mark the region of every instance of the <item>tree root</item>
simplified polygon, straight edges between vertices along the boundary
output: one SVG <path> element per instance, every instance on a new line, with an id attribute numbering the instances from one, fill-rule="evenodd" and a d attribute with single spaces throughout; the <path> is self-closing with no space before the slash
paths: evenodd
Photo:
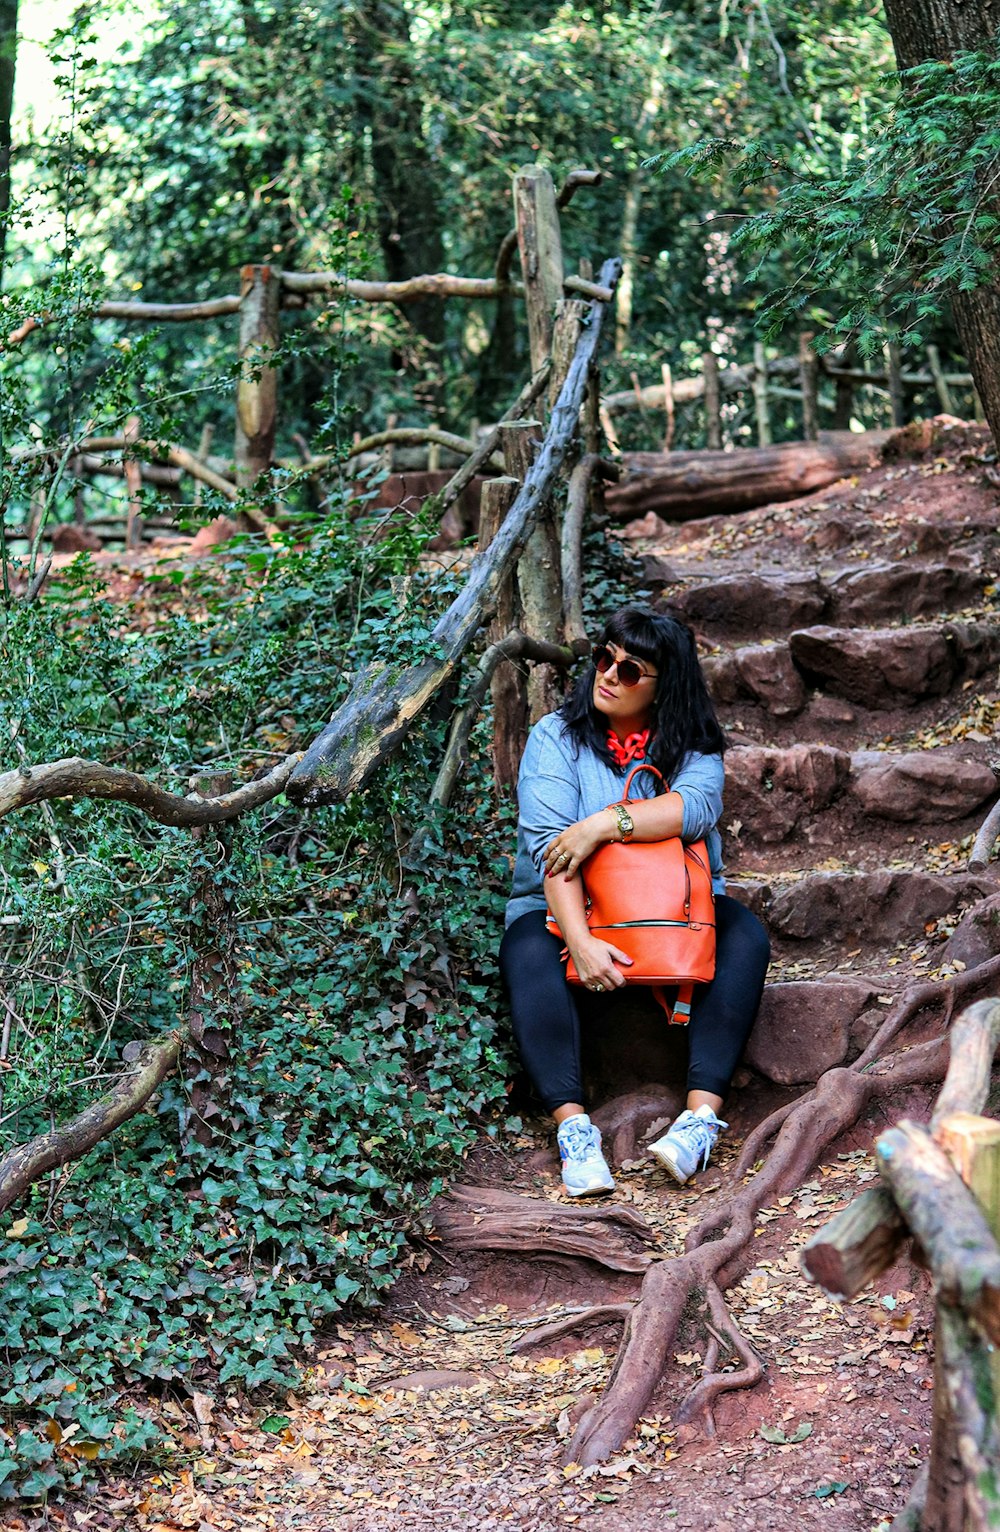
<path id="1" fill-rule="evenodd" d="M 683 1401 L 676 1417 L 678 1423 L 683 1424 L 703 1415 L 708 1435 L 714 1437 L 716 1433 L 711 1407 L 720 1393 L 754 1387 L 764 1375 L 763 1364 L 734 1321 L 718 1284 L 713 1280 L 706 1290 L 711 1323 L 709 1327 L 710 1339 L 706 1353 L 703 1376 Z M 739 1371 L 725 1372 L 717 1370 L 723 1342 L 739 1357 L 743 1365 Z"/>
<path id="2" fill-rule="evenodd" d="M 931 980 L 910 986 L 900 995 L 887 1013 L 883 1022 L 861 1055 L 847 1067 L 853 1072 L 864 1072 L 881 1057 L 887 1047 L 920 1012 L 934 1004 L 943 1005 L 942 1025 L 948 1027 L 956 1004 L 982 989 L 988 989 L 1000 973 L 1000 956 L 996 956 L 971 969 L 942 980 Z M 790 1115 L 816 1099 L 818 1085 L 797 1099 L 775 1110 L 748 1135 L 732 1173 L 734 1179 L 742 1178 L 752 1170 L 768 1142 L 775 1137 Z"/>
<path id="3" fill-rule="evenodd" d="M 689 1235 L 683 1255 L 652 1265 L 643 1279 L 639 1300 L 630 1313 L 605 1395 L 582 1417 L 567 1453 L 567 1459 L 588 1467 L 619 1450 L 647 1405 L 664 1371 L 683 1312 L 696 1289 L 721 1291 L 733 1284 L 747 1267 L 756 1214 L 771 1198 L 800 1184 L 826 1146 L 855 1121 L 867 1102 L 898 1087 L 938 1080 L 944 1077 L 950 1049 L 944 1037 L 895 1053 L 882 1062 L 833 1069 L 823 1076 L 813 1091 L 775 1115 L 781 1119 L 773 1149 L 759 1172 L 721 1201 Z M 734 1382 L 749 1387 L 752 1362 L 742 1352 L 743 1374 L 714 1374 L 708 1402 Z M 736 1328 L 727 1311 L 723 1328 L 736 1346 Z M 908 1005 L 918 1007 L 910 991 Z M 704 1394 L 695 1404 L 704 1409 Z M 888 1032 L 889 1017 L 881 1030 Z"/>
<path id="4" fill-rule="evenodd" d="M 495 1189 L 457 1186 L 434 1206 L 434 1228 L 445 1246 L 458 1250 L 488 1250 L 516 1254 L 522 1258 L 534 1256 L 570 1256 L 589 1260 L 617 1272 L 642 1273 L 650 1266 L 652 1257 L 636 1245 L 653 1243 L 656 1236 L 651 1227 L 636 1211 L 621 1205 L 600 1208 L 571 1206 L 525 1197 Z"/>
<path id="5" fill-rule="evenodd" d="M 79 1157 L 140 1110 L 178 1060 L 183 1035 L 176 1031 L 141 1048 L 128 1070 L 122 1072 L 108 1092 L 67 1123 L 12 1150 L 0 1160 L 0 1212 L 10 1206 L 42 1175 Z"/>
<path id="6" fill-rule="evenodd" d="M 519 1353 L 550 1342 L 577 1331 L 613 1322 L 626 1322 L 634 1306 L 631 1301 L 617 1304 L 595 1305 L 542 1326 L 525 1334 L 510 1348 L 512 1353 Z"/>

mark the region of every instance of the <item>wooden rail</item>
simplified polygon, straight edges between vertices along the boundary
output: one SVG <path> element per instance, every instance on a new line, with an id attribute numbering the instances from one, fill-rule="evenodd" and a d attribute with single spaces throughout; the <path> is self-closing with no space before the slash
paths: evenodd
<path id="1" fill-rule="evenodd" d="M 865 1192 L 812 1237 L 801 1254 L 804 1273 L 831 1295 L 850 1300 L 895 1261 L 907 1240 L 912 1239 L 932 1274 L 936 1299 L 934 1419 L 930 1459 L 899 1522 L 922 1532 L 980 1532 L 1000 1525 L 1000 1226 L 1000 1122 L 980 1115 L 989 1098 L 992 1062 L 1000 1034 L 1000 999 L 981 1001 L 966 1009 L 952 1025 L 950 1065 L 928 1127 L 904 1120 L 879 1137 L 875 1155 L 883 1185 Z"/>

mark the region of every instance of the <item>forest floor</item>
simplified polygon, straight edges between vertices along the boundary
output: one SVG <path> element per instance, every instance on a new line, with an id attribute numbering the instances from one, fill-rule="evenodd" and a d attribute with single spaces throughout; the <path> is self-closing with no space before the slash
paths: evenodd
<path id="1" fill-rule="evenodd" d="M 906 1257 L 852 1304 L 836 1304 L 811 1285 L 798 1268 L 801 1244 L 876 1175 L 871 1150 L 878 1132 L 905 1115 L 927 1119 L 933 1088 L 886 1097 L 826 1151 L 805 1183 L 760 1211 L 746 1272 L 727 1296 L 733 1314 L 766 1369 L 755 1389 L 722 1395 L 705 1425 L 676 1427 L 671 1417 L 699 1373 L 707 1338 L 703 1317 L 690 1313 L 648 1411 L 614 1459 L 586 1470 L 564 1460 L 575 1422 L 610 1378 L 621 1327 L 615 1319 L 553 1342 L 512 1349 L 540 1326 L 590 1304 L 624 1303 L 638 1295 L 640 1274 L 610 1272 L 582 1259 L 453 1251 L 431 1229 L 414 1238 L 408 1268 L 379 1314 L 347 1320 L 323 1338 L 296 1393 L 263 1402 L 219 1391 L 163 1398 L 157 1409 L 175 1447 L 159 1470 L 104 1481 L 94 1494 L 35 1515 L 8 1513 L 9 1528 L 120 1526 L 128 1531 L 387 1532 L 391 1529 L 591 1529 L 595 1532 L 790 1526 L 864 1532 L 892 1523 L 927 1452 L 931 1411 L 933 1302 L 927 1275 Z M 948 943 L 977 892 L 961 883 L 971 835 L 986 811 L 952 803 L 904 821 L 862 815 L 856 795 L 796 808 L 777 775 L 754 779 L 755 749 L 781 752 L 803 740 L 844 752 L 934 752 L 989 766 L 999 698 L 994 662 L 940 687 L 848 701 L 849 685 L 817 685 L 790 709 L 763 688 L 735 692 L 721 713 L 731 737 L 752 748 L 732 765 L 742 795 L 727 803 L 727 862 L 741 896 L 774 917 L 774 981 L 870 980 L 870 1010 L 886 1004 L 910 976 L 945 976 L 967 966 Z M 682 603 L 709 658 L 739 639 L 732 607 L 717 627 L 697 620 L 699 594 L 720 578 L 818 578 L 833 592 L 830 621 L 856 597 L 882 630 L 951 619 L 992 629 L 998 493 L 982 432 L 940 431 L 911 454 L 788 505 L 667 527 L 650 523 L 628 529 L 655 589 Z M 727 1110 L 731 1124 L 708 1171 L 681 1189 L 639 1152 L 616 1166 L 615 1203 L 628 1205 L 651 1226 L 653 1259 L 674 1255 L 726 1182 L 742 1140 L 771 1109 L 808 1088 L 742 1069 Z M 484 1137 L 463 1168 L 461 1182 L 563 1202 L 552 1135 L 543 1122 L 528 1117 L 521 1134 L 500 1144 Z M 859 883 L 855 920 L 816 897 L 817 918 L 797 929 L 787 894 L 797 882 L 828 891 L 842 873 L 875 874 L 936 877 L 932 918 L 920 904 L 931 884 L 916 881 L 896 928 Z M 926 594 L 943 564 L 960 574 L 953 601 Z M 902 1040 L 910 1045 L 940 1023 L 925 1014 Z M 907 565 L 915 598 L 891 585 Z M 878 592 L 865 569 L 891 567 Z M 852 782 L 871 761 L 852 755 Z M 896 601 L 895 619 L 878 607 Z"/>

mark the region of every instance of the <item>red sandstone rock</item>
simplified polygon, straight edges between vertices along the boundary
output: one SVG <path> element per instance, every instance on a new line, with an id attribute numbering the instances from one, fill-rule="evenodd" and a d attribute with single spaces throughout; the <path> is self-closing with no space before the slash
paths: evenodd
<path id="1" fill-rule="evenodd" d="M 942 696 L 949 690 L 960 664 L 955 645 L 941 628 L 929 627 L 853 631 L 824 625 L 791 633 L 789 643 L 792 660 L 809 677 L 819 682 L 824 688 L 861 705 L 876 708 L 915 702 L 925 697 Z"/>
<path id="2" fill-rule="evenodd" d="M 238 534 L 241 529 L 235 520 L 224 515 L 219 515 L 200 529 L 189 545 L 189 553 L 200 554 L 223 544 Z"/>
<path id="3" fill-rule="evenodd" d="M 64 524 L 54 527 L 51 536 L 51 546 L 54 553 L 73 553 L 85 551 L 100 551 L 103 545 L 99 536 L 90 529 L 73 524 Z"/>
<path id="4" fill-rule="evenodd" d="M 791 982 L 768 985 L 744 1057 L 750 1066 L 779 1085 L 815 1082 L 826 1070 L 844 1062 L 848 1055 L 851 1025 L 876 993 L 868 981 L 840 978 L 811 982 Z"/>
<path id="5" fill-rule="evenodd" d="M 1000 893 L 996 893 L 971 908 L 965 915 L 944 947 L 942 957 L 945 962 L 960 961 L 967 968 L 975 967 L 1000 953 Z"/>
<path id="6" fill-rule="evenodd" d="M 824 613 L 827 599 L 818 577 L 810 572 L 793 572 L 786 575 L 733 574 L 705 584 L 692 585 L 671 594 L 665 602 L 665 610 L 699 630 L 705 628 L 724 633 L 752 633 L 780 632 L 814 622 Z"/>
<path id="7" fill-rule="evenodd" d="M 883 563 L 845 569 L 828 578 L 832 618 L 838 624 L 868 623 L 897 618 L 900 614 L 921 615 L 966 605 L 982 595 L 984 575 L 970 564 L 953 562 L 921 566 L 904 563 Z"/>
<path id="8" fill-rule="evenodd" d="M 726 758 L 726 804 L 730 817 L 736 817 L 749 832 L 766 843 L 776 843 L 790 836 L 807 812 L 825 809 L 838 795 L 849 774 L 850 758 L 845 752 L 817 744 L 802 744 L 787 750 L 742 746 L 731 749 Z"/>
<path id="9" fill-rule="evenodd" d="M 910 822 L 933 818 L 960 819 L 973 812 L 995 795 L 998 786 L 994 772 L 984 762 L 962 758 L 950 752 L 935 750 L 894 755 L 880 752 L 857 752 L 853 758 L 854 777 L 850 787 L 868 814 L 898 822 Z"/>
<path id="10" fill-rule="evenodd" d="M 775 894 L 770 900 L 758 893 L 757 899 L 771 934 L 796 940 L 859 941 L 866 943 L 923 938 L 925 925 L 995 891 L 992 879 L 968 874 L 942 875 L 885 870 L 872 873 L 814 873 Z"/>

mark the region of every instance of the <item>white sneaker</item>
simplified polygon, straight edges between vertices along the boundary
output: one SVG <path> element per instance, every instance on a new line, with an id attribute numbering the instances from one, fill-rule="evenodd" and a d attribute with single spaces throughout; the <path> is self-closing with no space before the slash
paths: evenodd
<path id="1" fill-rule="evenodd" d="M 648 1146 L 648 1152 L 666 1168 L 678 1183 L 683 1185 L 698 1170 L 703 1170 L 707 1167 L 711 1153 L 720 1130 L 727 1128 L 729 1124 L 718 1119 L 710 1105 L 704 1104 L 694 1110 L 686 1110 L 678 1117 L 664 1136 Z"/>
<path id="2" fill-rule="evenodd" d="M 567 1195 L 575 1197 L 588 1196 L 613 1191 L 615 1183 L 601 1151 L 601 1134 L 585 1112 L 566 1118 L 558 1127 L 557 1138 L 562 1164 L 562 1180 Z"/>

